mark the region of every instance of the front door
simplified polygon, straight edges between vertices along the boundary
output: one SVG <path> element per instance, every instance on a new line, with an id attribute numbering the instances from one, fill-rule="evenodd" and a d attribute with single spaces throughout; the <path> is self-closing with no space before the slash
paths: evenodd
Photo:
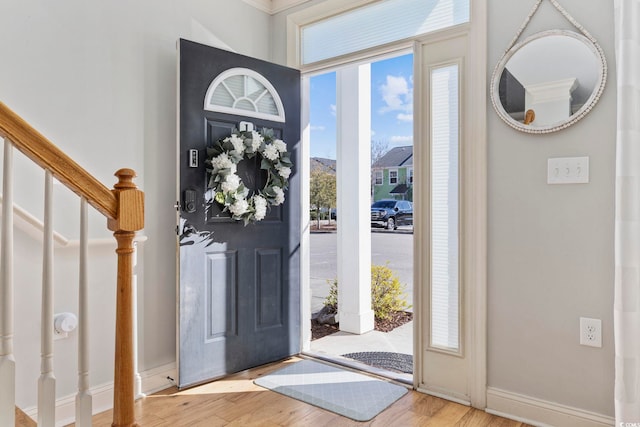
<path id="1" fill-rule="evenodd" d="M 180 39 L 179 50 L 178 232 L 179 253 L 178 316 L 178 385 L 183 387 L 284 358 L 300 352 L 300 184 L 298 175 L 300 128 L 300 76 L 299 71 Z M 293 164 L 284 203 L 270 207 L 264 219 L 246 225 L 232 218 L 207 190 L 209 176 L 205 163 L 208 148 L 241 127 L 272 130 L 275 137 L 285 142 Z M 262 187 L 267 179 L 258 156 L 242 159 L 237 166 L 237 174 L 251 192 Z"/>

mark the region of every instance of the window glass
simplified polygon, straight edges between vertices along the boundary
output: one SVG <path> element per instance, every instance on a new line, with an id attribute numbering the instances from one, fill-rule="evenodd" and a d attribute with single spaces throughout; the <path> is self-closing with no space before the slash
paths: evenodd
<path id="1" fill-rule="evenodd" d="M 469 22 L 469 0 L 384 0 L 304 26 L 301 31 L 302 63 L 307 64 L 351 53 L 392 42 L 406 39 L 463 23 Z"/>
<path id="2" fill-rule="evenodd" d="M 398 171 L 396 170 L 390 170 L 389 173 L 389 184 L 397 184 L 398 180 Z"/>
<path id="3" fill-rule="evenodd" d="M 379 201 L 375 202 L 371 205 L 372 208 L 391 209 L 395 207 L 395 201 L 384 200 L 383 201 Z"/>
<path id="4" fill-rule="evenodd" d="M 382 171 L 375 171 L 375 185 L 382 185 L 383 183 L 383 176 Z"/>
<path id="5" fill-rule="evenodd" d="M 431 123 L 433 123 L 431 137 L 431 181 L 432 185 L 431 202 L 431 249 L 432 253 L 431 284 L 431 346 L 456 351 L 460 350 L 459 287 L 459 109 L 459 95 L 458 64 L 434 68 L 431 72 Z"/>
<path id="6" fill-rule="evenodd" d="M 284 111 L 281 99 L 275 89 L 267 79 L 255 71 L 243 68 L 233 68 L 221 73 L 210 85 L 205 96 L 204 110 L 206 110 L 253 117 L 282 122 L 285 122 Z"/>

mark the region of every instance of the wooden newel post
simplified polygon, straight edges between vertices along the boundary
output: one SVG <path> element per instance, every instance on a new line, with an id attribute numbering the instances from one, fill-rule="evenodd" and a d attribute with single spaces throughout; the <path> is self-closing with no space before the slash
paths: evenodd
<path id="1" fill-rule="evenodd" d="M 137 188 L 133 181 L 136 174 L 132 169 L 120 169 L 114 174 L 119 178 L 119 182 L 115 185 L 113 191 L 118 201 L 117 219 L 108 219 L 108 228 L 114 232 L 114 236 L 117 241 L 117 286 L 114 383 L 114 392 L 113 427 L 129 427 L 138 426 L 135 420 L 134 405 L 134 385 L 133 301 L 132 287 L 133 279 L 134 238 L 135 232 L 144 228 L 144 193 Z"/>

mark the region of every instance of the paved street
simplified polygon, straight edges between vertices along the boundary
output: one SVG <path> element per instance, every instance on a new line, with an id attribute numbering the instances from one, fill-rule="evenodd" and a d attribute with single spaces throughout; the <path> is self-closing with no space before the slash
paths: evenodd
<path id="1" fill-rule="evenodd" d="M 413 235 L 408 227 L 401 227 L 395 232 L 376 230 L 371 232 L 372 244 L 372 264 L 383 265 L 388 262 L 388 266 L 393 270 L 405 287 L 407 301 L 412 304 L 413 294 L 412 290 L 413 280 Z M 328 281 L 333 281 L 337 275 L 337 233 L 312 233 L 310 237 L 311 249 L 311 290 L 312 296 L 311 307 L 313 313 L 322 309 L 324 299 L 328 295 L 329 287 Z"/>

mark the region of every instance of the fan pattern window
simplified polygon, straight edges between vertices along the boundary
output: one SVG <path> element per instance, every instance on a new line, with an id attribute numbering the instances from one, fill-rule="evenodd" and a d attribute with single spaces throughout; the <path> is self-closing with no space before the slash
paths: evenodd
<path id="1" fill-rule="evenodd" d="M 276 90 L 266 78 L 255 71 L 243 68 L 233 68 L 222 73 L 213 80 L 206 93 L 204 106 L 205 110 L 258 118 L 280 122 L 285 122 L 285 117 L 283 104 Z"/>

